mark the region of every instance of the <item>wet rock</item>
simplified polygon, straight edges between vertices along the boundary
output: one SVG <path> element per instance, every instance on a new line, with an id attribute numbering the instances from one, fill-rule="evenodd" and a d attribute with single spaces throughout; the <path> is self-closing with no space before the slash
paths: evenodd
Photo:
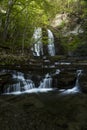
<path id="1" fill-rule="evenodd" d="M 31 79 L 35 84 L 36 89 L 40 84 L 41 79 L 42 80 L 41 76 L 36 75 L 32 75 Z"/>
<path id="2" fill-rule="evenodd" d="M 1 73 L 0 76 L 0 93 L 3 93 L 4 88 L 4 84 L 5 86 L 7 83 L 11 82 L 12 76 L 10 73 Z"/>
<path id="3" fill-rule="evenodd" d="M 80 78 L 80 85 L 82 92 L 87 93 L 87 74 L 85 72 Z"/>
<path id="4" fill-rule="evenodd" d="M 55 87 L 61 89 L 68 89 L 74 87 L 76 79 L 76 74 L 73 72 L 74 73 L 70 72 L 69 72 L 64 71 L 60 72 L 60 74 L 55 74 L 57 75 L 53 76 L 53 87 Z"/>

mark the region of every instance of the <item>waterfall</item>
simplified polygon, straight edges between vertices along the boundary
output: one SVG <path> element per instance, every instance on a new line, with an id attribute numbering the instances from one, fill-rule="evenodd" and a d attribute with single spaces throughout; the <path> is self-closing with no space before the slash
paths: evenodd
<path id="1" fill-rule="evenodd" d="M 35 88 L 35 85 L 33 81 L 29 79 L 25 79 L 24 76 L 24 74 L 20 72 L 15 73 L 13 75 L 13 79 L 18 83 L 16 83 L 9 85 L 8 86 L 6 90 L 5 89 L 5 93 L 16 92 L 26 91 L 30 89 Z"/>
<path id="2" fill-rule="evenodd" d="M 20 82 L 19 83 L 13 84 L 8 86 L 8 87 L 5 91 L 5 93 L 16 92 L 20 92 L 21 91 Z"/>
<path id="3" fill-rule="evenodd" d="M 33 81 L 28 79 L 29 80 L 26 80 L 24 88 L 26 91 L 30 89 L 35 88 L 35 85 Z"/>
<path id="4" fill-rule="evenodd" d="M 34 46 L 33 50 L 35 50 L 33 52 L 34 56 L 38 56 L 43 55 L 43 51 L 42 38 L 42 28 L 38 27 L 40 28 L 35 29 L 34 32 L 33 36 L 34 42 Z"/>
<path id="5" fill-rule="evenodd" d="M 46 74 L 45 79 L 44 77 L 43 81 L 41 81 L 39 88 L 51 88 L 52 86 L 52 77 L 48 74 Z"/>
<path id="6" fill-rule="evenodd" d="M 13 81 L 16 81 L 12 83 L 14 84 L 11 84 L 7 85 L 5 90 L 4 93 L 7 94 L 20 94 L 25 93 L 40 92 L 45 92 L 53 90 L 52 89 L 52 78 L 50 74 L 49 73 L 45 75 L 45 79 L 44 77 L 43 81 L 40 81 L 40 86 L 39 84 L 38 88 L 36 87 L 34 82 L 32 81 L 34 80 L 29 79 L 25 79 L 24 74 L 20 72 L 13 72 Z"/>
<path id="7" fill-rule="evenodd" d="M 75 85 L 77 88 L 78 90 L 80 85 L 79 84 L 79 79 L 82 74 L 82 70 L 77 70 L 76 75 L 77 73 L 77 77 Z"/>
<path id="8" fill-rule="evenodd" d="M 24 74 L 20 72 L 15 72 L 17 73 L 13 73 L 13 79 L 17 79 L 23 81 L 25 80 L 24 75 Z"/>
<path id="9" fill-rule="evenodd" d="M 15 71 L 11 72 L 13 75 L 13 80 L 12 78 L 13 84 L 11 83 L 7 84 L 7 86 L 5 86 L 4 93 L 9 94 L 20 94 L 25 93 L 40 92 L 45 92 L 53 90 L 53 88 L 57 88 L 58 86 L 58 76 L 60 73 L 61 72 L 60 69 L 56 69 L 56 71 L 55 72 L 50 74 L 48 72 L 41 81 L 40 79 L 42 79 L 40 78 L 38 82 L 38 84 L 39 84 L 37 88 L 35 85 L 36 83 L 37 81 L 35 80 L 36 82 L 35 82 L 34 83 L 33 79 L 31 75 L 27 75 L 30 76 L 26 79 L 24 74 L 21 72 L 17 72 Z M 82 74 L 82 70 L 77 70 L 76 73 L 76 79 L 75 86 L 71 89 L 63 90 L 58 90 L 63 92 L 60 94 L 64 94 L 75 93 L 80 92 L 80 88 L 79 81 L 80 77 Z M 29 78 L 30 77 L 32 78 Z"/>
<path id="10" fill-rule="evenodd" d="M 48 52 L 50 56 L 55 56 L 55 52 L 54 39 L 53 32 L 52 34 L 51 30 L 47 29 L 48 35 Z"/>
<path id="11" fill-rule="evenodd" d="M 33 51 L 33 55 L 35 56 L 39 56 L 44 55 L 43 49 L 44 51 L 43 47 L 42 38 L 42 28 L 39 27 L 35 29 L 34 32 L 33 36 L 34 44 L 34 45 L 32 49 Z M 47 29 L 48 37 L 48 42 L 47 46 L 48 50 L 47 54 L 49 54 L 51 56 L 55 56 L 55 52 L 54 39 L 53 32 L 52 34 L 51 30 Z"/>
<path id="12" fill-rule="evenodd" d="M 75 86 L 71 89 L 63 90 L 62 94 L 77 93 L 81 91 L 80 90 L 79 79 L 82 74 L 82 70 L 77 70 L 76 73 L 76 79 Z"/>

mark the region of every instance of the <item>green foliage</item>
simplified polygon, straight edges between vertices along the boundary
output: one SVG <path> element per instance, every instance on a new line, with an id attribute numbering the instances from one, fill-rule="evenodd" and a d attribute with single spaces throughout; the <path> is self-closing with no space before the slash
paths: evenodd
<path id="1" fill-rule="evenodd" d="M 7 46 L 10 46 L 11 48 L 15 46 L 21 47 L 22 49 L 25 47 L 27 47 L 32 44 L 32 37 L 35 27 L 41 27 L 47 29 L 45 28 L 49 27 L 51 22 L 54 18 L 56 14 L 67 13 L 71 18 L 73 14 L 78 18 L 81 20 L 81 26 L 84 30 L 84 37 L 83 41 L 85 41 L 87 38 L 87 4 L 86 0 L 52 0 L 54 1 L 48 0 L 7 0 L 1 0 L 0 3 L 0 39 L 1 43 L 0 44 L 4 44 L 3 43 Z M 70 49 L 71 50 L 75 49 L 78 45 L 78 43 L 80 43 L 81 38 L 80 40 L 79 36 L 73 36 L 73 40 L 71 41 L 68 40 L 69 37 L 65 38 L 62 35 L 62 30 L 65 26 L 69 26 L 71 27 L 70 23 L 66 24 L 65 21 L 63 21 L 60 26 L 60 30 L 59 30 L 57 35 L 61 40 L 61 45 L 62 43 L 64 47 L 65 45 L 66 50 Z M 45 35 L 42 42 L 47 43 L 47 38 Z"/>

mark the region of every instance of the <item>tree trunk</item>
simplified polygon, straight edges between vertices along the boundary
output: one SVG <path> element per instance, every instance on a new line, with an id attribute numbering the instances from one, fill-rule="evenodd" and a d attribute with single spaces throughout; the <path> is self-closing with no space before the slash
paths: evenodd
<path id="1" fill-rule="evenodd" d="M 8 31 L 10 20 L 10 16 L 13 6 L 16 1 L 17 0 L 9 0 L 7 9 L 6 16 L 5 25 L 3 35 L 3 41 L 5 42 L 7 39 Z"/>

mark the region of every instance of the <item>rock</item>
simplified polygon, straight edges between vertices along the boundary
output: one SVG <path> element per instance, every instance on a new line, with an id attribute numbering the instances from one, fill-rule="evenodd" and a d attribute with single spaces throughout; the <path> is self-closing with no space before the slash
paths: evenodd
<path id="1" fill-rule="evenodd" d="M 85 72 L 80 78 L 80 84 L 81 90 L 83 93 L 87 93 L 87 74 Z"/>
<path id="2" fill-rule="evenodd" d="M 68 89 L 74 87 L 76 79 L 76 77 L 75 73 L 63 71 L 61 72 L 60 73 L 60 74 L 53 76 L 53 87 L 55 87 L 61 89 Z"/>
<path id="3" fill-rule="evenodd" d="M 4 88 L 4 84 L 5 85 L 11 81 L 12 75 L 9 73 L 1 73 L 0 76 L 0 93 L 3 93 Z"/>

